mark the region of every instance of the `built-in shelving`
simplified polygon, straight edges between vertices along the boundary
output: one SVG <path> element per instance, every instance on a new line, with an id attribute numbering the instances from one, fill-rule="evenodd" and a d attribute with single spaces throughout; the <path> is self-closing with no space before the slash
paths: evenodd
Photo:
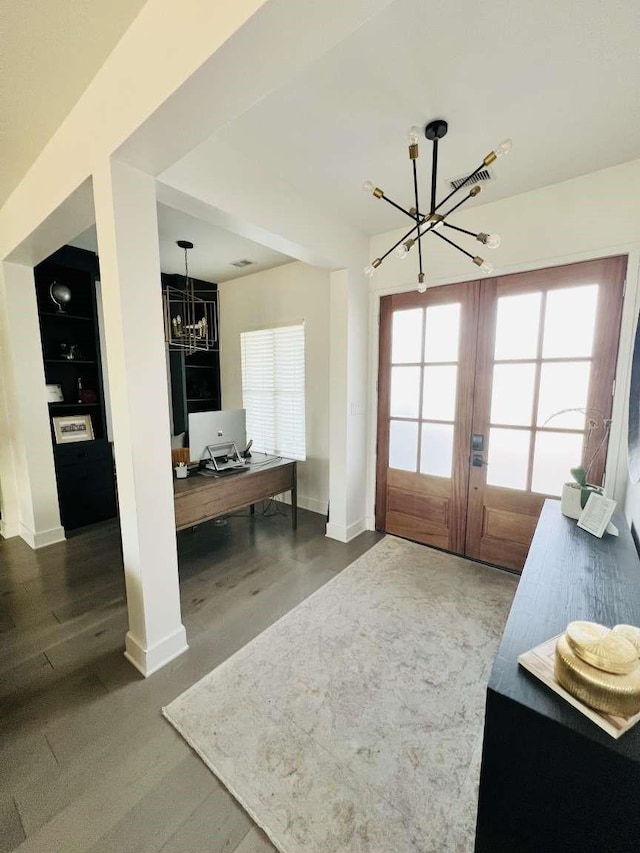
<path id="1" fill-rule="evenodd" d="M 48 403 L 61 520 L 65 529 L 70 530 L 116 516 L 116 508 L 113 453 L 108 439 L 101 366 L 95 283 L 98 275 L 97 256 L 93 253 L 70 247 L 64 247 L 35 268 L 36 297 L 39 317 L 45 380 L 47 385 L 59 386 L 62 400 Z M 93 440 L 65 443 L 61 438 L 61 421 L 70 418 L 90 419 Z M 70 291 L 69 312 L 55 309 L 50 293 L 52 283 L 64 284 Z M 93 391 L 95 402 L 78 402 L 79 394 Z M 71 351 L 82 357 L 67 358 Z"/>
<path id="2" fill-rule="evenodd" d="M 95 360 L 79 359 L 57 359 L 45 358 L 44 361 L 47 364 L 77 364 L 94 365 L 97 363 Z"/>
<path id="3" fill-rule="evenodd" d="M 190 355 L 178 349 L 169 352 L 170 375 L 173 418 L 173 430 L 175 434 L 188 432 L 188 414 L 219 410 L 221 405 L 219 345 L 207 352 L 196 352 Z M 217 301 L 217 284 L 195 280 L 195 292 Z M 162 285 L 180 288 L 184 287 L 184 276 L 162 274 Z"/>
<path id="4" fill-rule="evenodd" d="M 94 403 L 85 403 L 77 402 L 79 403 L 56 402 L 49 402 L 49 408 L 84 408 L 99 407 L 100 405 L 98 402 Z"/>
<path id="5" fill-rule="evenodd" d="M 49 312 L 43 311 L 39 313 L 41 317 L 51 317 L 58 318 L 66 320 L 77 320 L 89 322 L 92 322 L 92 317 L 80 315 L 73 315 L 66 312 Z"/>

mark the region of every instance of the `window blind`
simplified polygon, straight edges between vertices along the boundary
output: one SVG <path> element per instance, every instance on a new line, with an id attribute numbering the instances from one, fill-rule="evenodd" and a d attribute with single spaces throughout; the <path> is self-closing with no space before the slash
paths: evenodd
<path id="1" fill-rule="evenodd" d="M 253 440 L 253 448 L 260 452 L 284 456 L 298 460 L 306 460 L 305 427 L 305 353 L 304 324 L 241 333 L 241 353 L 243 406 L 246 411 L 247 437 Z"/>

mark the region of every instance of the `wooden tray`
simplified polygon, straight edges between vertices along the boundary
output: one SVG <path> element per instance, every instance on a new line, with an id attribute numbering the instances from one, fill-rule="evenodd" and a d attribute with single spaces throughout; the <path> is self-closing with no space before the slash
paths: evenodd
<path id="1" fill-rule="evenodd" d="M 640 712 L 632 717 L 621 717 L 602 713 L 587 706 L 567 692 L 557 681 L 554 674 L 554 660 L 556 640 L 562 635 L 557 635 L 518 657 L 518 663 L 535 676 L 611 736 L 616 739 L 634 726 L 640 719 Z"/>

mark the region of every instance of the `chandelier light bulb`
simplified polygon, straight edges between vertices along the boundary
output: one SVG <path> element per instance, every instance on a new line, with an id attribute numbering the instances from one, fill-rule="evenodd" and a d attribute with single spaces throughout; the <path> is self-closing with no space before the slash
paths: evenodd
<path id="1" fill-rule="evenodd" d="M 507 154 L 511 151 L 512 145 L 512 140 L 508 138 L 504 140 L 496 147 L 495 152 L 496 156 L 499 158 Z"/>
<path id="2" fill-rule="evenodd" d="M 443 228 L 444 224 L 444 219 L 442 219 L 438 221 L 432 226 L 434 230 L 438 230 Z"/>
<path id="3" fill-rule="evenodd" d="M 420 128 L 416 126 L 412 126 L 408 132 L 408 141 L 410 145 L 417 145 L 419 140 L 420 132 Z"/>
<path id="4" fill-rule="evenodd" d="M 422 283 L 418 285 L 417 290 L 420 293 L 425 293 L 427 289 L 427 286 L 423 283 Z"/>
<path id="5" fill-rule="evenodd" d="M 500 235 L 496 234 L 489 234 L 486 239 L 484 243 L 488 248 L 493 249 L 497 249 L 501 244 L 501 239 Z"/>
<path id="6" fill-rule="evenodd" d="M 479 267 L 480 271 L 485 274 L 490 274 L 493 272 L 494 268 L 492 264 L 488 262 L 484 261 L 483 262 Z"/>
<path id="7" fill-rule="evenodd" d="M 368 180 L 365 180 L 362 185 L 362 190 L 365 192 L 373 193 L 375 186 L 372 181 Z"/>
<path id="8" fill-rule="evenodd" d="M 372 265 L 368 265 L 368 266 L 364 268 L 364 273 L 367 277 L 371 278 L 374 275 L 375 271 L 375 267 Z"/>
<path id="9" fill-rule="evenodd" d="M 402 259 L 406 258 L 409 252 L 409 247 L 403 243 L 395 249 L 395 253 L 398 257 L 398 258 Z"/>

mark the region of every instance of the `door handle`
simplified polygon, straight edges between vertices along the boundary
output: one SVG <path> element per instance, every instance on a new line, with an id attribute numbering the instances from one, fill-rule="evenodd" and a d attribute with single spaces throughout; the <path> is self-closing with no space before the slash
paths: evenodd
<path id="1" fill-rule="evenodd" d="M 488 466 L 488 462 L 483 460 L 481 454 L 477 453 L 472 453 L 472 467 L 477 467 Z"/>

